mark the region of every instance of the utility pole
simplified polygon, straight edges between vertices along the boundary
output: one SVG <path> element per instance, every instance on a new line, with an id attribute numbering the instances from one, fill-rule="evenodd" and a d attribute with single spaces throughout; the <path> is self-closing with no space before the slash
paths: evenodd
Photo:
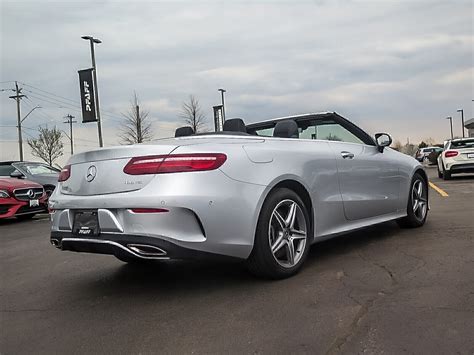
<path id="1" fill-rule="evenodd" d="M 221 88 L 217 90 L 221 92 L 221 98 L 222 110 L 222 114 L 223 122 L 225 122 L 225 107 L 224 94 L 226 91 L 225 89 Z"/>
<path id="2" fill-rule="evenodd" d="M 463 109 L 459 109 L 456 111 L 461 113 L 462 125 L 462 137 L 465 138 L 464 125 L 464 114 Z"/>
<path id="3" fill-rule="evenodd" d="M 21 125 L 22 121 L 21 118 L 20 105 L 20 101 L 22 97 L 25 97 L 25 95 L 21 94 L 22 88 L 18 88 L 18 84 L 15 80 L 15 88 L 16 89 L 12 90 L 16 92 L 16 95 L 10 96 L 8 97 L 16 100 L 17 106 L 17 121 L 18 135 L 19 149 L 19 153 L 20 161 L 23 161 L 23 146 Z"/>
<path id="4" fill-rule="evenodd" d="M 73 123 L 77 123 L 77 121 L 72 120 L 76 117 L 69 114 L 64 117 L 65 118 L 67 118 L 67 121 L 63 123 L 68 123 L 69 125 L 70 130 L 70 134 L 68 138 L 70 139 L 70 147 L 71 155 L 75 154 L 73 152 Z"/>
<path id="5" fill-rule="evenodd" d="M 95 101 L 97 120 L 98 125 L 99 147 L 103 147 L 102 129 L 101 122 L 99 104 L 99 96 L 98 91 L 97 76 L 96 71 L 97 73 L 95 58 L 94 44 L 98 44 L 102 43 L 100 40 L 91 36 L 82 36 L 81 38 L 85 40 L 89 40 L 90 42 L 91 57 L 93 70 L 94 91 L 95 95 Z"/>

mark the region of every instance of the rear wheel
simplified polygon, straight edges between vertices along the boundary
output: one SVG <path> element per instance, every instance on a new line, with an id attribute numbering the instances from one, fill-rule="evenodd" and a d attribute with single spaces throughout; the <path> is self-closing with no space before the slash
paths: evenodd
<path id="1" fill-rule="evenodd" d="M 311 229 L 309 215 L 301 198 L 292 190 L 285 188 L 279 188 L 271 193 L 267 198 L 262 208 L 257 225 L 253 250 L 247 262 L 248 269 L 257 276 L 275 279 L 286 278 L 297 273 L 306 259 L 310 244 Z"/>
<path id="2" fill-rule="evenodd" d="M 427 183 L 423 177 L 418 173 L 416 173 L 413 178 L 411 183 L 408 201 L 407 210 L 407 216 L 397 220 L 398 224 L 402 227 L 413 228 L 422 226 L 425 223 L 428 212 L 428 188 Z"/>
<path id="3" fill-rule="evenodd" d="M 451 173 L 444 168 L 444 165 L 443 168 L 443 176 L 442 176 L 444 180 L 448 180 L 451 179 Z"/>

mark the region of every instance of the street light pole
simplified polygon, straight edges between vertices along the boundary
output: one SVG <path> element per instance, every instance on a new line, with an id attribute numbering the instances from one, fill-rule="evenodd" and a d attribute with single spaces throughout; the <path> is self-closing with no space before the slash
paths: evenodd
<path id="1" fill-rule="evenodd" d="M 221 88 L 217 90 L 221 92 L 222 114 L 223 120 L 224 123 L 225 121 L 225 107 L 224 94 L 226 91 L 225 89 Z"/>
<path id="2" fill-rule="evenodd" d="M 445 118 L 450 120 L 451 138 L 452 140 L 453 138 L 453 132 L 452 117 L 450 116 Z"/>
<path id="3" fill-rule="evenodd" d="M 459 109 L 456 111 L 461 113 L 462 125 L 462 135 L 463 139 L 465 137 L 464 128 L 464 118 L 463 109 Z"/>
<path id="4" fill-rule="evenodd" d="M 93 71 L 94 90 L 95 96 L 96 111 L 98 127 L 99 145 L 101 147 L 103 147 L 102 131 L 100 114 L 99 103 L 99 96 L 98 91 L 97 76 L 96 71 L 97 73 L 95 58 L 94 44 L 98 44 L 102 43 L 100 40 L 91 36 L 82 36 L 81 38 L 85 40 L 89 40 L 90 44 L 91 56 Z"/>

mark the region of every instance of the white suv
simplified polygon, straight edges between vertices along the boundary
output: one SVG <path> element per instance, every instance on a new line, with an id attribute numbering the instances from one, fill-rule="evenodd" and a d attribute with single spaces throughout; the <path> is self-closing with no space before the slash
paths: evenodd
<path id="1" fill-rule="evenodd" d="M 464 138 L 460 139 L 449 140 L 445 143 L 444 150 L 438 157 L 437 161 L 438 163 L 438 176 L 446 180 L 451 178 L 451 174 L 462 173 L 474 173 L 474 138 Z"/>

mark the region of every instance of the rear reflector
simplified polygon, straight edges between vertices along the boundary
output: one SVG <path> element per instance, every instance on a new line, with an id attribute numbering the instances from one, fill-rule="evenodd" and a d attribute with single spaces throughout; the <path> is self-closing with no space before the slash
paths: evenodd
<path id="1" fill-rule="evenodd" d="M 444 154 L 446 158 L 458 156 L 456 155 L 459 155 L 459 152 L 457 151 L 446 151 Z"/>
<path id="2" fill-rule="evenodd" d="M 205 171 L 214 170 L 220 167 L 227 159 L 226 155 L 221 153 L 198 153 L 194 154 L 180 154 L 168 155 L 135 157 L 131 159 L 123 169 L 124 173 L 131 175 L 156 174 L 167 173 Z"/>
<path id="3" fill-rule="evenodd" d="M 62 182 L 68 180 L 71 174 L 71 167 L 70 165 L 66 165 L 61 171 L 58 178 L 58 182 Z"/>
<path id="4" fill-rule="evenodd" d="M 162 213 L 169 212 L 169 210 L 168 209 L 158 208 L 134 208 L 130 210 L 134 213 Z"/>

